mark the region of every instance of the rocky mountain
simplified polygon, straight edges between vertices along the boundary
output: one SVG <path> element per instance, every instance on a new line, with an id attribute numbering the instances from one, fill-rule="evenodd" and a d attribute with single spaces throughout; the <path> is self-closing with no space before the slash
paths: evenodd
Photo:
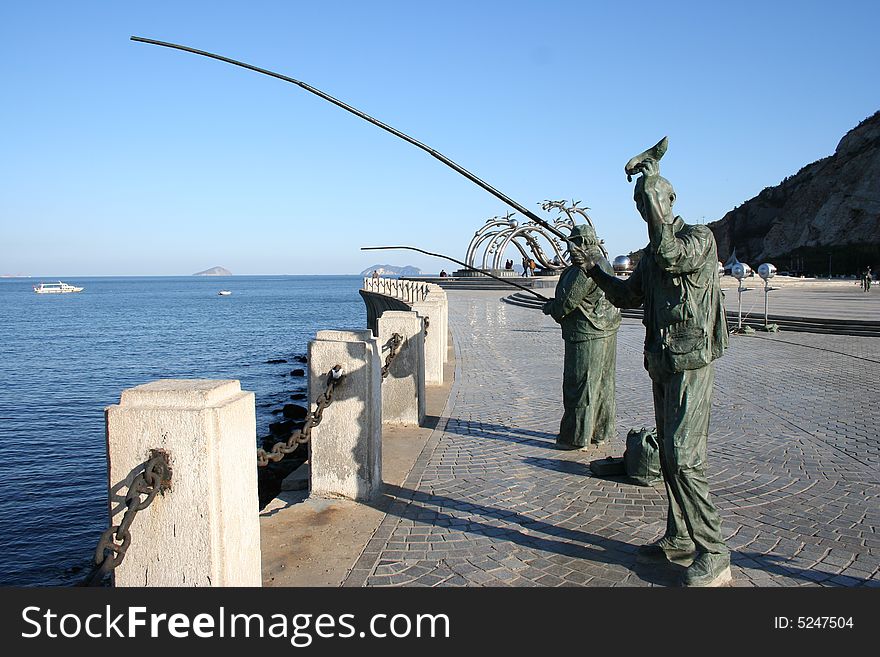
<path id="1" fill-rule="evenodd" d="M 395 276 L 416 276 L 422 273 L 421 269 L 411 266 L 394 266 L 386 264 L 376 264 L 364 270 L 359 274 L 362 276 L 371 276 L 374 271 L 378 271 L 379 275 L 384 277 Z"/>
<path id="2" fill-rule="evenodd" d="M 776 186 L 766 188 L 757 196 L 731 211 L 718 221 L 709 224 L 716 238 L 720 261 L 726 261 L 734 249 L 739 260 L 751 264 L 754 270 L 762 262 L 772 262 L 778 269 L 820 275 L 832 274 L 853 274 L 867 266 L 880 267 L 880 111 L 863 121 L 840 140 L 834 154 L 808 165 Z"/>
<path id="3" fill-rule="evenodd" d="M 230 276 L 233 274 L 228 270 L 220 266 L 216 266 L 206 270 L 192 274 L 194 276 Z"/>

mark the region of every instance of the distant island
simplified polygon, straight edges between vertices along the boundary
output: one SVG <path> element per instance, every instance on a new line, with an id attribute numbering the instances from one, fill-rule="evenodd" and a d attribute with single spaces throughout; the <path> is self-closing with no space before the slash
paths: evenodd
<path id="1" fill-rule="evenodd" d="M 421 269 L 411 266 L 404 266 L 402 267 L 385 264 L 376 264 L 364 270 L 359 274 L 362 276 L 371 276 L 374 271 L 378 272 L 379 276 L 416 276 L 422 273 Z"/>
<path id="2" fill-rule="evenodd" d="M 192 274 L 194 276 L 232 276 L 231 272 L 223 267 L 216 266 L 209 269 Z"/>

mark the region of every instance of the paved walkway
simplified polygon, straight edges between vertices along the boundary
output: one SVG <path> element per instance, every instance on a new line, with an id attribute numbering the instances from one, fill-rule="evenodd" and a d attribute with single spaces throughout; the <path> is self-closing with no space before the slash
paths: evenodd
<path id="1" fill-rule="evenodd" d="M 449 321 L 456 349 L 456 377 L 440 422 L 403 484 L 388 487 L 389 510 L 344 581 L 345 586 L 384 585 L 645 586 L 674 584 L 681 567 L 651 568 L 635 564 L 635 547 L 663 534 L 666 506 L 664 487 L 642 487 L 590 475 L 589 460 L 623 453 L 623 439 L 587 452 L 555 451 L 553 442 L 561 413 L 562 340 L 557 326 L 540 312 L 499 303 L 499 292 L 449 292 Z M 880 339 L 783 333 L 772 335 L 732 336 L 731 350 L 718 362 L 709 449 L 711 490 L 724 520 L 724 532 L 732 551 L 735 586 L 880 585 L 880 441 L 876 432 L 880 422 Z M 623 437 L 629 428 L 654 425 L 649 380 L 642 365 L 643 326 L 634 320 L 625 320 L 619 331 L 617 377 L 618 434 Z"/>

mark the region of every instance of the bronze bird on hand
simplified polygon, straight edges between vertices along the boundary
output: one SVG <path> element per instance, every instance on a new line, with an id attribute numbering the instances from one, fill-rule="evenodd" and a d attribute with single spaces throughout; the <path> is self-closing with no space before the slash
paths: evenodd
<path id="1" fill-rule="evenodd" d="M 668 145 L 668 137 L 663 137 L 659 142 L 649 149 L 635 156 L 629 160 L 625 166 L 625 170 L 628 182 L 632 182 L 632 176 L 641 172 L 645 161 L 650 159 L 658 162 L 666 152 Z"/>

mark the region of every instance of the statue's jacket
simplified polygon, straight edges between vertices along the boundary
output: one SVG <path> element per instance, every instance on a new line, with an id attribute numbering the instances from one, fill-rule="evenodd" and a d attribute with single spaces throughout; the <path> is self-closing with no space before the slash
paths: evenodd
<path id="1" fill-rule="evenodd" d="M 557 284 L 554 298 L 550 305 L 550 314 L 561 325 L 563 340 L 577 342 L 606 337 L 617 331 L 621 321 L 619 310 L 606 299 L 604 293 L 594 281 L 579 266 L 570 266 L 563 271 Z M 614 272 L 607 261 L 603 259 L 599 265 L 605 272 Z"/>
<path id="2" fill-rule="evenodd" d="M 646 328 L 645 349 L 645 367 L 654 379 L 664 373 L 700 369 L 720 357 L 728 345 L 728 333 L 718 271 L 717 248 L 712 231 L 704 225 L 688 225 L 678 216 L 674 222 L 663 226 L 659 236 L 654 236 L 629 279 L 623 281 L 602 275 L 600 283 L 610 301 L 620 308 L 636 308 L 644 304 L 643 322 Z"/>

